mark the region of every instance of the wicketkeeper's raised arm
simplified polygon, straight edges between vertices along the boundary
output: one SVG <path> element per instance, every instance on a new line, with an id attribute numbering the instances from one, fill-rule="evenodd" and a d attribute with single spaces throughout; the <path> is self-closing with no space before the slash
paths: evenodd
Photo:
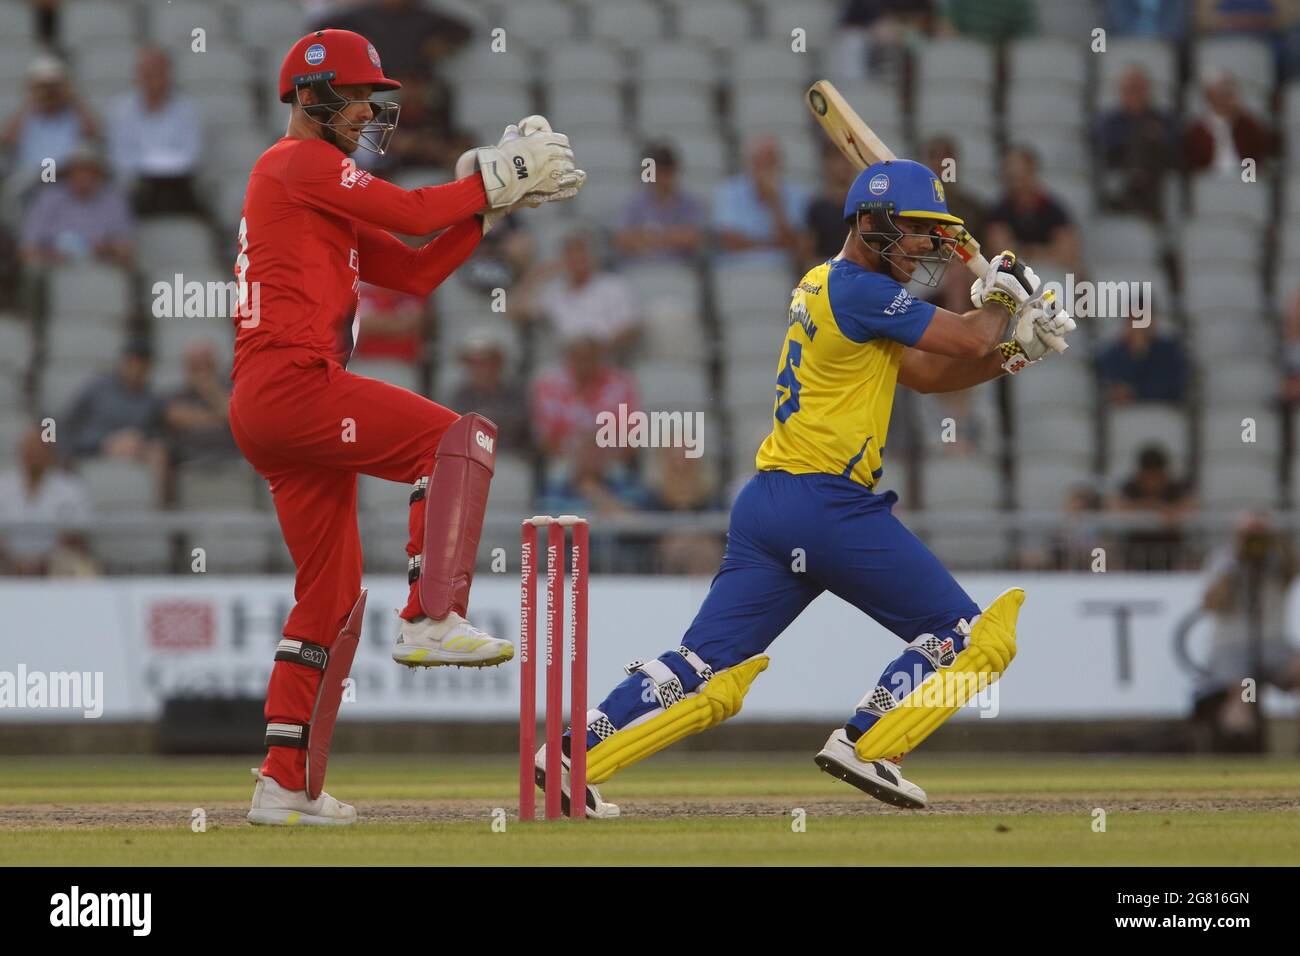
<path id="1" fill-rule="evenodd" d="M 487 197 L 481 177 L 474 175 L 451 183 L 407 190 L 379 178 L 357 167 L 351 158 L 341 156 L 339 150 L 326 142 L 308 140 L 296 148 L 285 172 L 286 184 L 290 197 L 323 212 L 331 213 L 404 235 L 426 235 L 471 218 L 487 206 Z"/>
<path id="2" fill-rule="evenodd" d="M 470 256 L 480 243 L 483 233 L 478 217 L 472 217 L 458 223 L 418 248 L 412 248 L 390 233 L 370 226 L 357 225 L 359 278 L 370 284 L 419 296 L 427 296 Z"/>

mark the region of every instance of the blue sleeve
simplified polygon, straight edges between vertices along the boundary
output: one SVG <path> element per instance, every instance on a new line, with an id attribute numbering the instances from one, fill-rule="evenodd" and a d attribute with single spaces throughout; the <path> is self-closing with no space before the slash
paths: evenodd
<path id="1" fill-rule="evenodd" d="M 913 347 L 928 327 L 937 308 L 934 304 L 917 299 L 899 284 L 886 276 L 861 270 L 847 274 L 833 268 L 828 278 L 828 295 L 834 318 L 841 332 L 852 341 L 862 344 L 876 338 L 884 338 Z"/>

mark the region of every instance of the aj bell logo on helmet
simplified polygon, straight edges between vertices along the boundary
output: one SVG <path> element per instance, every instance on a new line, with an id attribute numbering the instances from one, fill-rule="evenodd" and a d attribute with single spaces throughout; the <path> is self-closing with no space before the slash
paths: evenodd
<path id="1" fill-rule="evenodd" d="M 494 439 L 481 430 L 475 432 L 475 440 L 478 445 L 490 454 L 494 448 Z"/>
<path id="2" fill-rule="evenodd" d="M 326 48 L 321 44 L 314 44 L 305 51 L 304 58 L 309 65 L 315 66 L 321 64 L 324 60 L 326 56 Z"/>
<path id="3" fill-rule="evenodd" d="M 527 166 L 524 157 L 520 156 L 515 156 L 513 161 L 518 179 L 523 180 L 527 178 L 528 174 Z"/>
<path id="4" fill-rule="evenodd" d="M 881 173 L 872 177 L 868 185 L 869 191 L 874 195 L 883 195 L 889 188 L 890 182 L 889 177 L 885 174 Z"/>

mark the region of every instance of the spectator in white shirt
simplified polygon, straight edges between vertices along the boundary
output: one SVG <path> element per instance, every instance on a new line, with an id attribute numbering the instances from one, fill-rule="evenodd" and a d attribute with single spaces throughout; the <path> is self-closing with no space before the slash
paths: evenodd
<path id="1" fill-rule="evenodd" d="M 567 234 L 562 244 L 562 255 L 559 263 L 540 269 L 528 280 L 524 293 L 526 318 L 545 320 L 560 339 L 566 341 L 586 336 L 605 342 L 615 353 L 624 354 L 636 339 L 639 329 L 639 319 L 630 288 L 620 276 L 600 268 L 595 249 L 596 236 L 589 226 L 577 226 Z"/>
<path id="2" fill-rule="evenodd" d="M 116 174 L 130 187 L 136 214 L 141 216 L 200 212 L 200 206 L 194 188 L 194 178 L 201 154 L 202 136 L 197 106 L 191 99 L 174 91 L 171 62 L 167 53 L 159 48 L 145 47 L 139 54 L 136 66 L 137 89 L 114 98 L 109 108 L 109 137 L 112 163 Z"/>
<path id="3" fill-rule="evenodd" d="M 34 575 L 93 572 L 93 561 L 88 554 L 78 528 L 90 517 L 86 491 L 78 479 L 58 469 L 55 462 L 54 445 L 44 441 L 40 428 L 33 426 L 24 433 L 18 444 L 19 466 L 0 473 L 0 522 L 31 522 L 26 527 L 0 530 L 0 571 L 15 575 Z"/>
<path id="4" fill-rule="evenodd" d="M 83 141 L 98 138 L 99 132 L 95 119 L 74 94 L 63 62 L 51 56 L 42 55 L 33 60 L 27 70 L 28 90 L 19 107 L 8 118 L 0 131 L 0 148 L 9 153 L 9 174 L 5 189 L 7 200 L 17 199 L 40 180 L 49 160 L 54 162 L 53 170 L 57 176 L 59 163 Z"/>

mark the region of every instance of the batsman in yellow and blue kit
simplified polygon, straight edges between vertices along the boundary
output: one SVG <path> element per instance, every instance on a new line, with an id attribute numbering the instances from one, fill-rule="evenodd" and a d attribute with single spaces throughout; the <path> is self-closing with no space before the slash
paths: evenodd
<path id="1" fill-rule="evenodd" d="M 766 649 L 813 600 L 827 590 L 860 609 L 907 644 L 815 759 L 824 770 L 897 807 L 924 807 L 925 792 L 901 776 L 900 757 L 932 732 L 965 698 L 925 706 L 920 692 L 944 670 L 996 679 L 1014 654 L 1014 626 L 1023 592 L 1010 590 L 983 613 L 936 557 L 891 513 L 898 495 L 881 487 L 894 394 L 907 350 L 920 346 L 950 352 L 928 363 L 941 373 L 953 362 L 965 361 L 964 382 L 990 379 L 1042 357 L 1041 343 L 998 342 L 1021 307 L 1044 310 L 1032 272 L 1006 253 L 971 293 L 981 311 L 961 317 L 916 298 L 902 284 L 910 279 L 936 285 L 956 246 L 935 227 L 963 224 L 948 211 L 940 182 L 927 168 L 909 160 L 875 164 L 860 175 L 846 198 L 845 219 L 850 229 L 844 253 L 809 270 L 793 291 L 775 379 L 772 429 L 756 454 L 756 471 L 733 503 L 723 563 L 697 615 L 676 649 L 628 667 L 628 675 L 587 717 L 589 784 L 598 785 L 619 769 L 736 713 L 752 681 L 767 665 Z M 593 814 L 615 815 L 592 786 L 586 796 Z"/>

